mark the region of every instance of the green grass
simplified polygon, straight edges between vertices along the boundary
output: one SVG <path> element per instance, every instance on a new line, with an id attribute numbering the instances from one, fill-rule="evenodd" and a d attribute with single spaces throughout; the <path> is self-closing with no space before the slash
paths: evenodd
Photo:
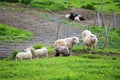
<path id="1" fill-rule="evenodd" d="M 0 23 L 0 40 L 4 40 L 8 41 L 6 40 L 13 41 L 11 40 L 22 41 L 28 39 L 29 39 L 29 37 L 33 36 L 34 35 L 30 32 L 20 29 L 10 26 Z M 28 38 L 27 38 L 27 37 L 28 37 Z"/>
<path id="2" fill-rule="evenodd" d="M 115 29 L 111 29 L 108 37 L 108 48 L 120 49 L 120 36 L 119 38 L 120 34 L 120 30 Z M 90 30 L 91 32 L 92 30 L 92 33 L 96 34 L 98 37 L 99 43 L 98 41 L 98 46 L 102 48 L 104 43 L 105 33 L 105 28 L 104 27 L 100 27 L 94 26 L 95 27 L 91 27 Z"/>
<path id="3" fill-rule="evenodd" d="M 99 55 L 86 54 L 86 55 L 75 56 L 67 57 L 57 57 L 34 60 L 30 60 L 16 61 L 10 61 L 0 60 L 0 65 L 1 63 L 0 70 L 0 79 L 3 80 L 119 80 L 120 78 L 120 58 L 116 57 L 101 56 Z"/>
<path id="4" fill-rule="evenodd" d="M 68 8 L 68 6 L 67 2 L 68 4 L 67 0 L 66 1 L 64 0 L 35 0 L 31 1 L 30 5 L 34 7 L 40 8 L 44 9 L 47 8 L 54 11 L 64 10 Z M 70 3 L 70 5 L 71 7 L 80 8 L 83 6 L 85 6 L 89 4 L 90 4 L 94 7 L 99 10 L 101 10 L 100 1 L 101 0 L 93 0 L 95 1 L 88 0 L 70 0 L 71 5 Z M 120 13 L 120 4 L 119 6 L 120 2 L 120 1 L 116 2 L 113 1 L 115 0 L 103 0 L 104 7 L 104 11 L 107 12 L 113 12 L 115 10 L 119 15 Z"/>

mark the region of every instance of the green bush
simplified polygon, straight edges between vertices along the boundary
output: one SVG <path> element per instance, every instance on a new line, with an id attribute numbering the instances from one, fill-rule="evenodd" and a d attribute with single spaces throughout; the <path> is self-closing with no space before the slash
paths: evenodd
<path id="1" fill-rule="evenodd" d="M 16 3 L 20 1 L 18 0 L 0 0 L 0 2 L 7 2 Z"/>
<path id="2" fill-rule="evenodd" d="M 21 52 L 18 50 L 13 50 L 12 53 L 13 54 L 4 60 L 10 61 L 8 60 L 15 60 L 15 58 L 18 52 Z"/>
<path id="3" fill-rule="evenodd" d="M 34 1 L 32 0 L 21 0 L 20 3 L 27 4 L 25 5 L 30 4 L 31 1 Z"/>
<path id="4" fill-rule="evenodd" d="M 92 4 L 88 4 L 84 6 L 81 6 L 81 7 L 86 9 L 95 10 L 95 8 Z"/>

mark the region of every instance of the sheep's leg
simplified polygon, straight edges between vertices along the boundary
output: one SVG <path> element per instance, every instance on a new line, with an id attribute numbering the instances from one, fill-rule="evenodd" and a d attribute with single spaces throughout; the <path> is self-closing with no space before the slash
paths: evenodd
<path id="1" fill-rule="evenodd" d="M 91 48 L 92 47 L 88 46 L 88 53 L 92 54 L 91 53 Z"/>
<path id="2" fill-rule="evenodd" d="M 95 52 L 96 48 L 94 45 L 93 50 L 93 54 L 95 54 L 96 50 Z"/>
<path id="3" fill-rule="evenodd" d="M 60 54 L 56 52 L 55 55 L 55 56 L 59 56 Z"/>
<path id="4" fill-rule="evenodd" d="M 73 55 L 71 50 L 69 50 L 70 54 L 71 57 Z"/>

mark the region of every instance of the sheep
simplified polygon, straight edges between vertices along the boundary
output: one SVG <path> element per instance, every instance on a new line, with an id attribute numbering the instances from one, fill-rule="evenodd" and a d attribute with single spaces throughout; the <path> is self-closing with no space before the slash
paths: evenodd
<path id="1" fill-rule="evenodd" d="M 24 50 L 26 52 L 20 52 L 16 55 L 15 60 L 17 61 L 18 60 L 31 59 L 32 61 L 32 55 L 30 49 L 31 51 L 31 47 L 28 48 Z"/>
<path id="2" fill-rule="evenodd" d="M 91 54 L 91 47 L 95 48 L 94 49 L 94 52 L 97 44 L 98 44 L 98 40 L 96 35 L 92 34 L 89 35 L 85 36 L 83 39 L 83 43 L 84 47 L 85 45 L 88 47 L 88 51 L 89 49 Z"/>
<path id="3" fill-rule="evenodd" d="M 90 32 L 92 31 L 86 30 L 85 29 L 82 33 L 82 40 L 83 40 L 85 36 L 93 34 Z"/>
<path id="4" fill-rule="evenodd" d="M 69 56 L 70 55 L 69 50 L 67 47 L 62 46 L 58 46 L 56 47 L 55 48 L 55 56 L 59 56 L 61 54 L 64 56 Z"/>
<path id="5" fill-rule="evenodd" d="M 76 21 L 82 21 L 86 19 L 81 15 L 76 14 L 78 13 L 68 13 L 70 14 L 66 14 L 65 17 L 65 18 L 70 19 Z"/>
<path id="6" fill-rule="evenodd" d="M 54 42 L 54 47 L 60 46 L 64 46 L 68 48 L 70 52 L 71 56 L 72 55 L 71 50 L 72 49 L 74 44 L 79 44 L 80 42 L 79 43 L 79 38 L 77 37 L 68 37 L 70 38 L 59 39 Z"/>
<path id="7" fill-rule="evenodd" d="M 34 58 L 39 58 L 44 56 L 48 57 L 48 51 L 46 47 L 44 47 L 40 49 L 35 50 L 32 46 L 31 52 Z"/>

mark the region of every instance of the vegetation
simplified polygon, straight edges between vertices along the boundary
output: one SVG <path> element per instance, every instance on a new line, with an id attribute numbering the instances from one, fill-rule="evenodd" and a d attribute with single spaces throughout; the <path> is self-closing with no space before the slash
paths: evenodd
<path id="1" fill-rule="evenodd" d="M 120 30 L 111 29 L 108 37 L 109 41 L 108 39 L 108 48 L 110 48 L 119 49 L 120 47 L 120 36 L 119 38 L 120 34 Z M 94 26 L 95 27 L 91 27 L 90 30 L 95 34 L 98 36 L 99 42 L 98 46 L 102 48 L 103 46 L 104 41 L 105 37 L 105 28 L 104 27 L 100 27 Z"/>
<path id="2" fill-rule="evenodd" d="M 68 9 L 68 2 L 64 0 L 46 0 L 48 1 L 42 0 L 34 0 L 32 1 L 31 1 L 30 5 L 34 7 L 40 8 L 44 9 L 47 8 L 51 10 L 56 11 Z M 101 5 L 100 0 L 94 0 L 94 2 L 90 0 L 70 0 L 70 6 L 72 7 L 79 8 L 83 7 L 81 8 L 93 9 L 91 10 L 97 9 L 101 10 Z M 106 12 L 111 12 L 115 11 L 120 14 L 120 5 L 119 7 L 120 1 L 118 0 L 103 0 L 104 10 Z"/>
<path id="3" fill-rule="evenodd" d="M 120 69 L 119 71 L 120 66 L 119 61 L 120 63 L 120 58 L 116 57 L 112 57 L 96 55 L 88 54 L 90 55 L 86 54 L 88 55 L 73 56 L 69 57 L 57 57 L 34 60 L 30 60 L 16 61 L 10 61 L 0 60 L 1 65 L 0 70 L 0 78 L 3 80 L 23 80 L 21 79 L 28 80 L 32 79 L 37 80 L 119 80 L 120 78 Z"/>
<path id="4" fill-rule="evenodd" d="M 20 41 L 25 40 L 30 38 L 29 37 L 33 36 L 34 35 L 30 32 L 20 29 L 10 26 L 0 23 L 0 40 L 12 41 L 13 40 Z M 27 38 L 27 37 L 28 37 L 28 38 Z"/>
<path id="5" fill-rule="evenodd" d="M 101 10 L 101 5 L 100 0 L 93 0 L 95 1 L 87 0 L 70 0 L 70 2 L 68 2 L 68 0 L 1 0 L 2 2 L 6 1 L 4 2 L 16 2 L 20 1 L 18 2 L 21 3 L 32 6 L 33 7 L 35 7 L 41 9 L 49 9 L 53 11 L 57 11 L 64 10 L 68 9 L 68 3 L 70 3 L 70 6 L 76 8 L 82 8 L 95 10 L 96 9 Z M 120 5 L 120 0 L 103 0 L 104 10 L 106 12 L 111 12 L 116 11 L 116 13 L 120 14 L 120 7 L 119 3 Z"/>

